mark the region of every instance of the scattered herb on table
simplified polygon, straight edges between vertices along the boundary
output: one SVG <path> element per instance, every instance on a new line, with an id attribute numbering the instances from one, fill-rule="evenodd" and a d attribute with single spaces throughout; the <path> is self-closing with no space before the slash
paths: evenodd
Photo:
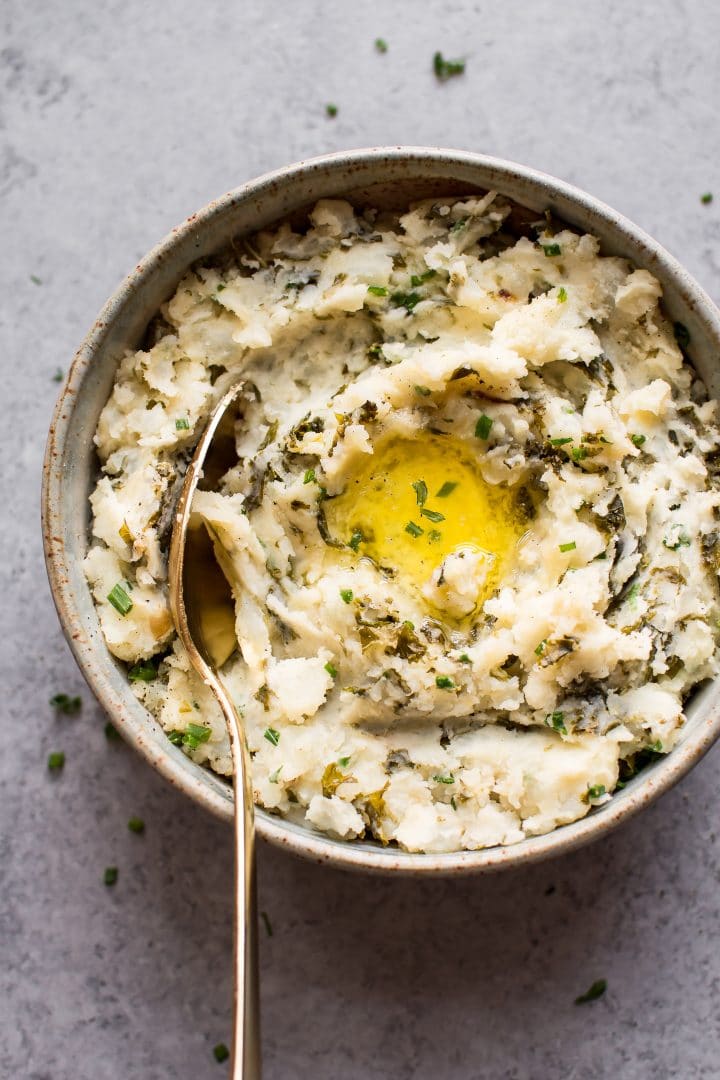
<path id="1" fill-rule="evenodd" d="M 53 376 L 53 381 L 58 383 L 62 381 L 64 377 L 64 373 L 62 369 L 58 367 L 55 372 Z"/>
<path id="2" fill-rule="evenodd" d="M 37 286 L 42 285 L 42 280 L 36 274 L 31 274 L 30 277 L 31 282 Z"/>
<path id="3" fill-rule="evenodd" d="M 580 1005 L 594 1001 L 603 996 L 607 988 L 607 981 L 604 979 L 599 979 L 594 982 L 585 993 L 582 994 L 575 999 L 575 1004 Z"/>
<path id="4" fill-rule="evenodd" d="M 55 708 L 60 713 L 67 715 L 75 714 L 81 709 L 82 703 L 80 696 L 70 696 L 64 693 L 58 693 L 49 699 L 49 704 Z"/>
<path id="5" fill-rule="evenodd" d="M 338 113 L 338 106 L 332 103 L 328 103 L 326 106 L 326 115 L 331 118 L 335 118 Z"/>
<path id="6" fill-rule="evenodd" d="M 379 37 L 375 39 L 374 45 L 377 52 L 383 54 L 387 53 L 388 49 L 388 45 L 386 41 L 382 38 Z"/>
<path id="7" fill-rule="evenodd" d="M 114 866 L 110 866 L 105 869 L 103 877 L 103 881 L 106 886 L 113 886 L 117 883 L 119 873 L 118 868 Z"/>
<path id="8" fill-rule="evenodd" d="M 56 751 L 49 754 L 47 763 L 49 771 L 59 771 L 63 769 L 65 762 L 65 753 L 61 751 Z"/>
<path id="9" fill-rule="evenodd" d="M 224 1063 L 230 1056 L 230 1052 L 227 1046 L 223 1043 L 218 1043 L 213 1049 L 213 1055 L 217 1063 Z"/>
<path id="10" fill-rule="evenodd" d="M 265 911 L 261 911 L 260 914 L 262 920 L 268 937 L 273 937 L 273 929 L 268 915 Z"/>
<path id="11" fill-rule="evenodd" d="M 455 60 L 446 60 L 440 51 L 436 51 L 433 57 L 433 68 L 435 75 L 439 81 L 443 82 L 455 76 L 463 75 L 465 69 L 465 61 L 457 59 Z"/>
<path id="12" fill-rule="evenodd" d="M 134 815 L 129 818 L 127 825 L 130 832 L 137 834 L 142 834 L 145 830 L 145 824 L 143 819 L 138 816 Z"/>
<path id="13" fill-rule="evenodd" d="M 700 198 L 701 203 L 705 205 L 712 203 L 713 199 L 713 194 L 710 192 L 705 192 Z"/>
<path id="14" fill-rule="evenodd" d="M 121 741 L 121 737 L 119 733 L 112 723 L 108 721 L 105 725 L 104 732 L 106 738 L 108 742 Z"/>

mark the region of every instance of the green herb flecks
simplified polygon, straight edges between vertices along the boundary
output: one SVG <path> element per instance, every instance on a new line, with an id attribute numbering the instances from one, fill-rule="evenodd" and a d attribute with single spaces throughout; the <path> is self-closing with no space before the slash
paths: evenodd
<path id="1" fill-rule="evenodd" d="M 563 253 L 560 245 L 556 243 L 552 243 L 550 244 L 545 244 L 541 245 L 544 253 L 546 257 L 558 257 Z"/>
<path id="2" fill-rule="evenodd" d="M 266 933 L 268 937 L 273 937 L 273 929 L 268 915 L 266 911 L 261 911 L 260 915 L 264 925 Z"/>
<path id="3" fill-rule="evenodd" d="M 412 274 L 410 280 L 411 284 L 414 288 L 420 286 L 437 275 L 437 271 L 434 269 L 429 269 L 420 275 Z"/>
<path id="4" fill-rule="evenodd" d="M 64 377 L 64 373 L 62 369 L 58 367 L 55 372 L 53 376 L 53 380 L 57 383 L 61 382 Z"/>
<path id="5" fill-rule="evenodd" d="M 200 744 L 208 741 L 211 734 L 211 728 L 205 725 L 196 724 L 191 722 L 187 726 L 183 734 L 183 745 L 191 749 L 197 749 Z"/>
<path id="6" fill-rule="evenodd" d="M 458 658 L 458 662 L 465 664 L 472 664 L 472 660 L 467 653 L 462 653 Z"/>
<path id="7" fill-rule="evenodd" d="M 455 688 L 454 680 L 450 676 L 442 675 L 438 675 L 435 680 L 437 688 L 450 690 Z"/>
<path id="8" fill-rule="evenodd" d="M 303 484 L 306 485 L 316 481 L 316 476 L 314 468 L 310 468 L 304 473 Z"/>
<path id="9" fill-rule="evenodd" d="M 156 680 L 158 673 L 158 669 L 156 663 L 151 659 L 138 662 L 130 667 L 128 671 L 128 679 L 131 683 L 142 682 L 150 682 Z"/>
<path id="10" fill-rule="evenodd" d="M 346 768 L 349 764 L 351 759 L 349 755 L 338 759 L 338 763 L 341 767 Z"/>
<path id="11" fill-rule="evenodd" d="M 358 552 L 360 544 L 365 540 L 365 536 L 361 530 L 357 529 L 352 533 L 348 545 L 353 551 Z"/>
<path id="12" fill-rule="evenodd" d="M 599 979 L 592 983 L 588 990 L 575 999 L 575 1005 L 581 1005 L 594 1001 L 603 996 L 607 988 L 607 981 L 604 979 Z"/>
<path id="13" fill-rule="evenodd" d="M 384 38 L 375 38 L 374 46 L 377 52 L 383 54 L 387 53 L 388 49 L 388 45 Z"/>
<path id="14" fill-rule="evenodd" d="M 435 498 L 447 498 L 458 486 L 458 482 L 446 481 L 443 484 L 436 494 Z"/>
<path id="15" fill-rule="evenodd" d="M 440 82 L 444 82 L 453 77 L 461 75 L 465 72 L 465 61 L 460 59 L 450 60 L 446 60 L 440 51 L 436 51 L 433 57 L 433 70 L 436 77 Z"/>
<path id="16" fill-rule="evenodd" d="M 562 437 L 560 438 L 552 438 L 549 440 L 551 445 L 555 447 L 566 445 L 573 442 L 573 437 Z"/>
<path id="17" fill-rule="evenodd" d="M 674 551 L 683 546 L 690 546 L 692 542 L 692 538 L 687 532 L 684 525 L 678 523 L 671 526 L 669 534 L 662 541 L 664 547 L 670 550 Z"/>
<path id="18" fill-rule="evenodd" d="M 103 881 L 106 886 L 114 886 L 118 880 L 119 872 L 117 866 L 110 866 L 105 869 L 103 876 Z"/>
<path id="19" fill-rule="evenodd" d="M 485 414 L 482 414 L 477 421 L 475 428 L 475 437 L 480 439 L 487 440 L 489 436 L 493 423 L 493 420 Z"/>
<path id="20" fill-rule="evenodd" d="M 641 448 L 644 444 L 646 440 L 646 436 L 641 434 L 632 434 L 630 437 L 632 442 L 637 448 Z"/>
<path id="21" fill-rule="evenodd" d="M 451 774 L 447 776 L 441 774 L 437 774 L 432 777 L 433 782 L 446 785 L 450 785 L 455 783 L 455 777 Z"/>
<path id="22" fill-rule="evenodd" d="M 419 480 L 412 483 L 412 486 L 416 494 L 417 506 L 423 507 L 427 499 L 428 491 L 426 483 L 422 480 Z"/>
<path id="23" fill-rule="evenodd" d="M 438 523 L 445 520 L 445 515 L 439 512 L 423 507 L 420 511 L 421 516 L 425 517 L 434 523 Z"/>
<path id="24" fill-rule="evenodd" d="M 336 678 L 338 673 L 336 667 L 332 664 L 333 663 L 329 661 L 324 665 L 324 669 L 332 679 Z"/>
<path id="25" fill-rule="evenodd" d="M 218 1043 L 213 1049 L 213 1055 L 216 1062 L 222 1063 L 228 1060 L 230 1056 L 230 1052 L 227 1046 L 223 1043 Z"/>
<path id="26" fill-rule="evenodd" d="M 545 724 L 557 732 L 561 734 L 567 735 L 568 733 L 564 720 L 564 713 L 561 711 L 554 711 L 546 716 L 545 720 Z"/>
<path id="27" fill-rule="evenodd" d="M 345 604 L 349 604 L 353 601 L 353 590 L 348 588 L 340 589 L 340 595 Z"/>
<path id="28" fill-rule="evenodd" d="M 561 286 L 558 290 L 557 299 L 558 303 L 566 303 L 568 296 L 567 292 L 565 288 Z"/>
<path id="29" fill-rule="evenodd" d="M 374 285 L 369 285 L 367 288 L 367 292 L 375 296 L 382 297 L 387 296 L 389 291 L 386 287 L 382 286 Z"/>
<path id="30" fill-rule="evenodd" d="M 268 741 L 274 746 L 278 745 L 280 738 L 280 733 L 276 730 L 269 726 L 264 733 L 264 738 Z"/>
<path id="31" fill-rule="evenodd" d="M 326 115 L 331 118 L 335 118 L 338 114 L 338 106 L 332 103 L 328 103 L 325 108 Z"/>
<path id="32" fill-rule="evenodd" d="M 442 538 L 442 534 L 439 530 L 433 529 L 428 532 L 428 542 L 433 543 L 440 541 Z"/>
<path id="33" fill-rule="evenodd" d="M 108 594 L 107 599 L 118 612 L 121 616 L 125 616 L 133 609 L 133 602 L 123 584 L 117 583 L 113 587 L 110 593 Z"/>
<path id="34" fill-rule="evenodd" d="M 416 538 L 424 534 L 424 529 L 411 520 L 406 523 L 405 527 L 405 531 L 409 534 L 415 538 Z"/>
<path id="35" fill-rule="evenodd" d="M 410 313 L 414 310 L 415 306 L 423 299 L 417 292 L 405 292 L 399 291 L 391 294 L 391 300 L 396 307 L 404 307 Z"/>
<path id="36" fill-rule="evenodd" d="M 145 823 L 143 819 L 138 816 L 134 815 L 129 818 L 127 825 L 128 830 L 135 834 L 142 834 L 145 830 Z"/>
<path id="37" fill-rule="evenodd" d="M 574 462 L 579 462 L 587 458 L 588 454 L 587 448 L 582 447 L 577 448 L 573 448 L 571 452 L 571 456 Z"/>
<path id="38" fill-rule="evenodd" d="M 713 195 L 711 192 L 707 192 L 700 196 L 700 200 L 703 205 L 708 205 L 713 202 Z"/>
<path id="39" fill-rule="evenodd" d="M 190 424 L 188 418 L 179 418 L 175 420 L 175 427 L 177 431 L 184 430 L 190 430 Z"/>
<path id="40" fill-rule="evenodd" d="M 559 549 L 562 553 L 566 553 L 571 551 L 576 550 L 576 541 L 571 541 L 566 543 L 562 543 L 558 545 Z"/>
<path id="41" fill-rule="evenodd" d="M 534 651 L 535 655 L 542 656 L 545 650 L 547 642 L 547 639 L 543 639 L 536 647 Z"/>
<path id="42" fill-rule="evenodd" d="M 54 772 L 62 770 L 65 763 L 65 753 L 61 751 L 50 752 L 48 756 L 47 765 L 49 771 Z"/>
<path id="43" fill-rule="evenodd" d="M 587 794 L 589 799 L 598 799 L 606 794 L 606 788 L 604 784 L 598 784 L 589 786 Z"/>
<path id="44" fill-rule="evenodd" d="M 49 703 L 56 711 L 65 715 L 69 715 L 76 714 L 82 708 L 82 702 L 80 696 L 70 696 L 64 693 L 58 693 L 49 699 Z"/>
<path id="45" fill-rule="evenodd" d="M 428 387 L 421 385 L 414 385 L 414 392 L 420 396 L 426 397 L 431 395 L 432 391 Z"/>

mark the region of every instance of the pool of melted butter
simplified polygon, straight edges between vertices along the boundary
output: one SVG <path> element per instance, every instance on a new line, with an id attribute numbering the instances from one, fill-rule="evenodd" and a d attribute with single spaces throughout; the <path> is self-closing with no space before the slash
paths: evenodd
<path id="1" fill-rule="evenodd" d="M 380 566 L 394 569 L 403 583 L 420 590 L 447 556 L 461 548 L 473 547 L 492 557 L 489 571 L 479 586 L 476 608 L 495 590 L 514 565 L 518 544 L 528 528 L 527 518 L 518 501 L 516 488 L 486 483 L 467 443 L 457 438 L 428 433 L 413 439 L 393 439 L 378 447 L 373 455 L 365 458 L 341 495 L 325 503 L 327 523 L 333 536 L 356 551 L 358 557 L 368 556 Z"/>

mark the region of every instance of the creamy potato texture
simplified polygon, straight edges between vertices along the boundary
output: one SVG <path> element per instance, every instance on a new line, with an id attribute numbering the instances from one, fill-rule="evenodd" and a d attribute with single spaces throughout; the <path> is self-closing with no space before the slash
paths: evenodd
<path id="1" fill-rule="evenodd" d="M 512 843 L 582 817 L 653 755 L 668 753 L 682 735 L 685 700 L 696 683 L 717 673 L 718 439 L 713 409 L 660 309 L 660 286 L 648 272 L 599 253 L 597 241 L 546 220 L 534 222 L 493 192 L 484 197 L 426 200 L 400 215 L 354 209 L 344 201 L 320 201 L 302 232 L 286 224 L 235 245 L 234 254 L 187 274 L 154 326 L 146 348 L 124 357 L 96 435 L 103 471 L 92 496 L 93 536 L 85 566 L 109 649 L 127 663 L 133 689 L 184 751 L 224 775 L 231 767 L 222 717 L 174 637 L 167 602 L 166 553 L 172 508 L 189 455 L 211 409 L 230 384 L 246 381 L 237 435 L 237 461 L 216 492 L 198 493 L 194 509 L 219 538 L 233 567 L 237 647 L 224 666 L 224 678 L 245 720 L 258 804 L 344 839 L 367 837 L 415 851 L 442 851 Z"/>

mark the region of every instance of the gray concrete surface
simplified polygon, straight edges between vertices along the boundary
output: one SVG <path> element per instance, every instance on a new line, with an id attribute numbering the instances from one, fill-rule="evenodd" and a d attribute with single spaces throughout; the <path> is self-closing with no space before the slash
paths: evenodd
<path id="1" fill-rule="evenodd" d="M 42 566 L 38 518 L 39 471 L 58 365 L 64 368 L 105 297 L 151 243 L 208 199 L 267 169 L 321 151 L 368 144 L 427 143 L 485 151 L 537 166 L 585 187 L 640 223 L 683 260 L 710 292 L 720 297 L 720 65 L 720 7 L 709 0 L 470 2 L 403 3 L 173 0 L 169 3 L 5 0 L 0 9 L 0 141 L 2 348 L 0 627 L 2 644 L 0 1076 L 12 1080 L 202 1080 L 224 1075 L 211 1046 L 228 1037 L 231 867 L 230 832 L 175 793 L 125 746 L 106 744 L 103 717 L 82 683 L 57 625 Z M 675 791 L 611 838 L 580 853 L 513 874 L 452 882 L 363 879 L 297 862 L 272 849 L 260 851 L 260 895 L 274 931 L 261 942 L 266 1080 L 346 1080 L 424 1078 L 443 1080 L 634 1080 L 720 1076 L 718 749 Z M 431 75 L 432 53 L 467 56 L 467 75 L 440 86 Z M 57 691 L 83 694 L 79 717 L 54 717 L 47 698 Z M 609 982 L 606 997 L 580 1009 L 573 999 L 600 976 Z M 47 775 L 46 754 L 58 748 L 68 755 L 62 776 Z M 106 864 L 119 866 L 119 883 L 110 890 L 101 881 Z M 147 820 L 144 837 L 127 832 L 131 813 Z M 372 48 L 377 35 L 388 40 L 386 56 Z M 700 205 L 700 194 L 715 189 L 714 205 Z M 328 101 L 340 107 L 335 120 L 324 115 Z"/>

